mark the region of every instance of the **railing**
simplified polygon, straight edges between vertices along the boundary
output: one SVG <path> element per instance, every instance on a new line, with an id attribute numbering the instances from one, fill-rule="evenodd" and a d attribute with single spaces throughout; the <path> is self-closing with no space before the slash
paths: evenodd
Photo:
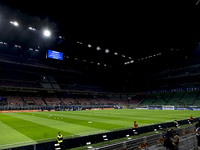
<path id="1" fill-rule="evenodd" d="M 162 138 L 164 133 L 166 132 L 159 132 L 161 133 L 156 133 L 152 135 L 142 137 L 133 139 L 129 139 L 125 141 L 117 143 L 104 146 L 96 148 L 93 148 L 93 150 L 106 150 L 110 149 L 121 150 L 138 150 L 141 144 L 144 143 L 148 143 L 148 146 L 146 147 L 141 148 L 141 149 L 150 150 L 166 150 L 166 146 L 165 148 L 161 143 L 158 143 L 158 140 Z M 175 129 L 175 131 L 179 134 L 180 140 L 179 146 L 179 150 L 195 150 L 197 147 L 197 139 L 194 131 L 195 127 L 196 126 L 191 125 L 191 126 L 180 128 Z M 184 134 L 187 133 L 189 134 Z"/>

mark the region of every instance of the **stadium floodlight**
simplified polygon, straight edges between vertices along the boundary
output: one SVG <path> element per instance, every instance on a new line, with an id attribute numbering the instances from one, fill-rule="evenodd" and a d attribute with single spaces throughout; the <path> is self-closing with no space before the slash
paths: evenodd
<path id="1" fill-rule="evenodd" d="M 106 48 L 105 53 L 109 53 L 110 51 L 111 50 L 107 49 Z"/>
<path id="2" fill-rule="evenodd" d="M 36 29 L 32 27 L 30 27 L 27 29 L 35 31 Z"/>
<path id="3" fill-rule="evenodd" d="M 78 44 L 84 44 L 81 42 L 77 41 Z"/>
<path id="4" fill-rule="evenodd" d="M 15 26 L 18 26 L 19 25 L 18 22 L 14 21 L 11 21 L 9 22 Z"/>
<path id="5" fill-rule="evenodd" d="M 114 55 L 118 55 L 117 51 L 116 53 L 115 51 Z"/>
<path id="6" fill-rule="evenodd" d="M 101 48 L 99 46 L 95 49 L 97 49 L 97 51 L 101 50 Z"/>
<path id="7" fill-rule="evenodd" d="M 43 32 L 44 36 L 49 37 L 51 36 L 51 32 L 49 30 L 45 29 Z"/>
<path id="8" fill-rule="evenodd" d="M 14 26 L 18 26 L 19 25 L 18 22 L 14 22 L 14 24 L 13 22 Z"/>

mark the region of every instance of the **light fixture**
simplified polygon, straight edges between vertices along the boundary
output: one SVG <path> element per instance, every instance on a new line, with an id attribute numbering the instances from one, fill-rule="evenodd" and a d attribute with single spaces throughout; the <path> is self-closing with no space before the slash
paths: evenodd
<path id="1" fill-rule="evenodd" d="M 98 51 L 102 49 L 98 46 L 96 49 Z"/>
<path id="2" fill-rule="evenodd" d="M 30 27 L 27 29 L 35 31 L 36 29 L 32 27 Z"/>
<path id="3" fill-rule="evenodd" d="M 107 50 L 106 48 L 105 53 L 109 53 L 110 52 L 108 48 Z"/>
<path id="4" fill-rule="evenodd" d="M 11 21 L 9 22 L 15 26 L 18 26 L 19 25 L 18 22 L 14 21 Z"/>
<path id="5" fill-rule="evenodd" d="M 43 36 L 50 37 L 51 36 L 51 32 L 50 31 L 46 29 L 47 30 L 44 30 L 43 34 L 45 35 Z"/>

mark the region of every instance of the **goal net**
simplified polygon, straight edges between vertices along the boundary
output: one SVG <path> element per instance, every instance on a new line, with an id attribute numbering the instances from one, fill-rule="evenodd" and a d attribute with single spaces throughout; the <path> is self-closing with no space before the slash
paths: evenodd
<path id="1" fill-rule="evenodd" d="M 175 110 L 175 106 L 162 106 L 162 110 Z"/>

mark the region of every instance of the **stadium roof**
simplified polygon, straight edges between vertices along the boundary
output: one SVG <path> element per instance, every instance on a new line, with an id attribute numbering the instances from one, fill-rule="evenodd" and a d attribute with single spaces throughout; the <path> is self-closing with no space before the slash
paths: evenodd
<path id="1" fill-rule="evenodd" d="M 172 56 L 174 60 L 179 60 L 188 58 L 193 55 L 192 50 L 200 43 L 200 23 L 199 19 L 200 9 L 200 4 L 198 0 L 183 0 L 149 1 L 123 1 L 105 2 L 99 1 L 89 2 L 83 1 L 79 2 L 57 1 L 48 2 L 34 1 L 8 1 L 1 0 L 0 5 L 8 6 L 9 10 L 3 13 L 5 16 L 11 12 L 13 14 L 6 18 L 14 22 L 13 18 L 18 18 L 24 21 L 19 23 L 24 24 L 30 27 L 33 27 L 39 31 L 46 27 L 48 27 L 53 32 L 52 35 L 58 38 L 53 38 L 54 42 L 50 40 L 45 41 L 39 40 L 40 46 L 38 44 L 38 35 L 34 35 L 30 36 L 31 40 L 23 37 L 23 34 L 19 31 L 21 38 L 11 36 L 13 32 L 6 36 L 11 40 L 10 37 L 18 41 L 19 45 L 23 42 L 27 48 L 32 47 L 36 49 L 43 46 L 41 43 L 45 43 L 44 47 L 53 49 L 64 52 L 66 58 L 72 58 L 75 60 L 81 60 L 82 63 L 94 64 L 107 68 L 114 67 L 121 74 L 121 68 L 128 68 L 127 73 L 134 73 L 134 71 L 138 71 L 143 72 L 146 68 L 149 69 L 149 65 L 163 66 L 172 61 Z M 139 64 L 139 68 L 146 60 L 145 69 L 138 69 L 135 64 Z M 14 11 L 21 14 L 22 15 L 15 15 Z M 0 16 L 3 11 L 1 8 L 0 12 Z M 85 68 L 90 68 L 90 65 Z"/>
<path id="2" fill-rule="evenodd" d="M 178 48 L 187 44 L 191 44 L 189 40 L 199 34 L 199 23 L 198 16 L 200 5 L 197 0 L 159 1 L 135 1 L 134 3 L 128 2 L 121 2 L 121 1 L 112 3 L 104 2 L 86 2 L 86 1 L 70 3 L 64 1 L 43 3 L 36 0 L 31 2 L 27 1 L 20 2 L 18 1 L 2 1 L 2 3 L 18 10 L 22 12 L 31 14 L 55 23 L 62 35 L 77 40 L 106 47 L 113 51 L 117 51 L 133 57 L 144 57 L 149 54 L 153 54 L 156 52 L 161 52 L 167 48 Z"/>

